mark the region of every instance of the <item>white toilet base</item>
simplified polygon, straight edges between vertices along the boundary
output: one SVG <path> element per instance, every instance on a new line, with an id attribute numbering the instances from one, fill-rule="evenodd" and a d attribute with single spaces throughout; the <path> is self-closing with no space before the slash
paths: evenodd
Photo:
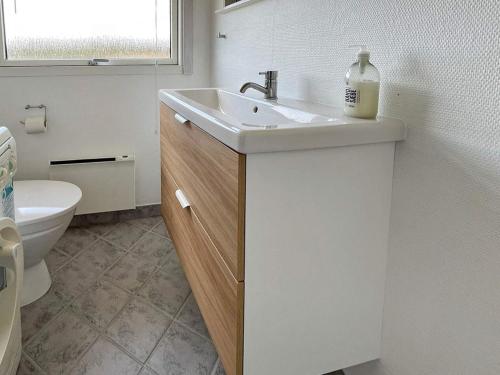
<path id="1" fill-rule="evenodd" d="M 46 264 L 43 259 L 41 262 L 31 267 L 24 270 L 24 275 L 22 295 L 21 306 L 25 306 L 37 300 L 47 293 L 50 288 L 52 281 Z"/>

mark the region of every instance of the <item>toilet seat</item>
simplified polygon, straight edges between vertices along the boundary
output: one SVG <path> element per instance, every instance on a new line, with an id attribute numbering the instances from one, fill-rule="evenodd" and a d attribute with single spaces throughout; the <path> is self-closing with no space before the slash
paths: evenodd
<path id="1" fill-rule="evenodd" d="M 59 181 L 33 180 L 31 181 L 14 181 L 14 188 L 15 216 L 15 221 L 22 235 L 47 230 L 59 224 L 58 219 L 63 220 L 66 214 L 73 210 L 82 197 L 82 192 L 77 186 L 70 183 Z"/>

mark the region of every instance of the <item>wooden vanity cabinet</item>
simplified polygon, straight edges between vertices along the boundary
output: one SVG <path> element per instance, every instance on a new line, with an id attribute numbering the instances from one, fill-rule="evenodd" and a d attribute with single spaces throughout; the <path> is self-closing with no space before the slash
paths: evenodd
<path id="1" fill-rule="evenodd" d="M 395 141 L 337 147 L 240 154 L 173 110 L 184 111 L 183 106 L 172 100 L 169 105 L 161 103 L 161 210 L 185 273 L 227 375 L 318 375 L 377 359 L 380 355 L 383 306 Z M 294 129 L 285 129 L 278 133 L 258 132 L 264 142 L 268 134 L 286 138 Z M 205 119 L 202 125 L 209 129 Z"/>
<path id="2" fill-rule="evenodd" d="M 161 113 L 162 213 L 194 295 L 225 369 L 228 375 L 242 375 L 243 317 L 244 261 L 243 248 L 244 218 L 245 156 L 235 152 L 192 124 L 180 124 L 175 118 L 175 113 L 166 106 L 162 104 Z M 189 207 L 182 208 L 175 194 L 180 191 L 189 202 Z"/>
<path id="3" fill-rule="evenodd" d="M 190 122 L 181 124 L 175 117 L 175 113 L 165 105 L 161 105 L 161 131 L 162 165 L 169 170 L 179 187 L 189 198 L 190 206 L 195 212 L 229 268 L 238 281 L 244 281 L 244 221 L 245 199 L 245 156 L 234 151 L 217 140 Z"/>

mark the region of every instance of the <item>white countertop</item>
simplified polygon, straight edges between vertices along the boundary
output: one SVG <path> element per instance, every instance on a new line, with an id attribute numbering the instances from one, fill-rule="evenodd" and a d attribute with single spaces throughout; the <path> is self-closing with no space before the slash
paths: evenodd
<path id="1" fill-rule="evenodd" d="M 333 107 L 289 99 L 279 99 L 275 101 L 256 99 L 223 89 L 189 89 L 185 90 L 160 90 L 159 95 L 160 100 L 179 114 L 236 151 L 244 154 L 325 148 L 405 140 L 407 129 L 401 120 L 383 117 L 379 117 L 375 120 L 366 120 L 344 116 L 342 108 Z"/>

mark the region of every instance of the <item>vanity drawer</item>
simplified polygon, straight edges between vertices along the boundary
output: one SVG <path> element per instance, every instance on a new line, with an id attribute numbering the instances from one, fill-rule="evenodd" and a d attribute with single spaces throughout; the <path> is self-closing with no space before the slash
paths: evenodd
<path id="1" fill-rule="evenodd" d="M 235 279 L 200 223 L 197 216 L 189 207 L 182 208 L 175 192 L 179 189 L 172 177 L 166 169 L 162 167 L 162 201 L 161 210 L 185 273 L 215 346 L 228 375 L 241 375 L 243 364 L 242 360 L 243 334 L 243 313 L 244 283 Z"/>
<path id="2" fill-rule="evenodd" d="M 176 113 L 164 104 L 161 104 L 161 153 L 162 163 L 172 175 L 178 185 L 189 197 L 191 206 L 211 239 L 224 259 L 235 278 L 239 281 L 244 280 L 244 218 L 245 196 L 245 172 L 246 160 L 245 156 L 236 152 L 190 122 L 176 119 Z"/>

